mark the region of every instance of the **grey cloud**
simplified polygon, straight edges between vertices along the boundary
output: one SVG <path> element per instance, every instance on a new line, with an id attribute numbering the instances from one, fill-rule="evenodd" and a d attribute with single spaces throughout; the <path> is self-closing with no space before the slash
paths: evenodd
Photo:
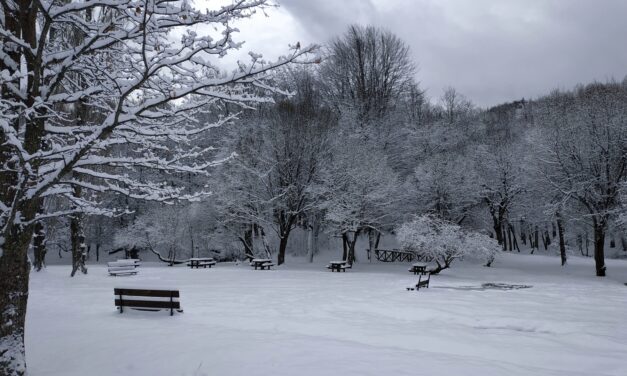
<path id="1" fill-rule="evenodd" d="M 314 1 L 292 0 L 280 0 L 280 5 L 286 9 L 291 13 L 303 24 L 310 36 L 314 38 L 319 37 L 321 42 L 333 36 L 342 32 L 348 24 L 355 23 L 367 24 L 374 22 L 377 14 L 373 3 L 369 0 L 346 0 L 338 1 L 326 0 Z"/>
<path id="2" fill-rule="evenodd" d="M 390 29 L 409 44 L 420 69 L 417 78 L 432 97 L 438 97 L 445 86 L 452 85 L 479 105 L 486 106 L 506 101 L 539 96 L 557 87 L 569 88 L 578 83 L 611 78 L 622 79 L 627 73 L 627 50 L 624 45 L 627 34 L 627 1 L 611 0 L 587 1 L 561 0 L 546 1 L 514 0 L 476 0 L 472 1 L 450 0 L 374 0 L 370 1 L 282 0 L 280 4 L 301 23 L 311 39 L 322 42 L 340 33 L 351 23 L 375 24 Z"/>

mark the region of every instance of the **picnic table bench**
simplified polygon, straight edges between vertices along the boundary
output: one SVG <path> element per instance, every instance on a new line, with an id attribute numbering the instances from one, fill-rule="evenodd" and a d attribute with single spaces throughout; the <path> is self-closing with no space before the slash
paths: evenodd
<path id="1" fill-rule="evenodd" d="M 179 290 L 152 289 L 114 288 L 115 301 L 115 305 L 122 314 L 125 307 L 140 310 L 155 311 L 163 309 L 169 309 L 171 317 L 174 311 L 183 312 L 180 308 L 179 295 Z"/>
<path id="2" fill-rule="evenodd" d="M 431 273 L 427 272 L 428 273 L 424 273 L 427 275 L 426 279 L 422 280 L 422 274 L 419 275 L 419 280 L 416 285 L 411 287 L 407 287 L 407 290 L 410 291 L 416 290 L 417 292 L 421 287 L 426 288 L 430 287 L 429 286 L 430 278 Z"/>
<path id="3" fill-rule="evenodd" d="M 335 271 L 339 272 L 342 271 L 344 272 L 352 267 L 352 265 L 343 260 L 341 261 L 330 261 L 326 268 L 330 269 L 333 273 Z"/>
<path id="4" fill-rule="evenodd" d="M 216 261 L 212 258 L 190 258 L 187 264 L 190 268 L 198 268 L 202 267 L 204 268 L 208 267 L 210 268 L 216 264 Z"/>
<path id="5" fill-rule="evenodd" d="M 134 259 L 130 258 L 132 259 L 118 259 L 117 262 L 121 262 L 130 264 L 136 266 L 134 267 L 139 267 L 141 264 L 141 260 L 139 259 Z"/>
<path id="6" fill-rule="evenodd" d="M 138 268 L 138 264 L 131 260 L 120 260 L 116 261 L 107 263 L 109 275 L 113 276 L 124 275 L 133 275 L 138 273 L 137 266 Z"/>
<path id="7" fill-rule="evenodd" d="M 250 265 L 254 267 L 255 271 L 259 268 L 262 270 L 267 269 L 269 270 L 274 265 L 271 259 L 252 259 L 250 263 Z"/>
<path id="8" fill-rule="evenodd" d="M 411 272 L 415 275 L 421 274 L 423 275 L 428 273 L 426 269 L 427 268 L 427 264 L 426 263 L 422 263 L 418 262 L 420 263 L 415 263 L 409 268 L 409 272 Z"/>

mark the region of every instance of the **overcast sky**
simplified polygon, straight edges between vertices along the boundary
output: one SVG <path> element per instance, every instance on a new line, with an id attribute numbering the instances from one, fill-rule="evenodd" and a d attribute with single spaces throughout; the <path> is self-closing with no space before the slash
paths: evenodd
<path id="1" fill-rule="evenodd" d="M 578 83 L 613 78 L 622 80 L 627 74 L 627 0 L 362 0 L 279 0 L 281 8 L 266 11 L 269 17 L 258 15 L 239 26 L 242 32 L 239 38 L 247 41 L 245 49 L 263 53 L 265 57 L 274 57 L 285 51 L 288 43 L 323 43 L 343 32 L 352 23 L 377 25 L 389 29 L 407 43 L 418 67 L 417 78 L 430 97 L 438 98 L 446 86 L 453 86 L 479 106 L 488 106 L 525 97 L 532 98 L 547 93 L 554 88 L 568 89 Z"/>

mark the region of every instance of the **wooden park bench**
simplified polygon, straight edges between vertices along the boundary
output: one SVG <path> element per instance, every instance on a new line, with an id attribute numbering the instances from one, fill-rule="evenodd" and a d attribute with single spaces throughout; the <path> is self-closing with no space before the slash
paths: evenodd
<path id="1" fill-rule="evenodd" d="M 186 264 L 191 268 L 198 268 L 202 267 L 204 268 L 208 267 L 210 268 L 216 264 L 216 261 L 212 258 L 190 258 L 188 263 Z"/>
<path id="2" fill-rule="evenodd" d="M 410 291 L 416 290 L 417 292 L 421 287 L 423 288 L 427 288 L 429 287 L 430 277 L 431 274 L 427 272 L 426 275 L 427 275 L 426 279 L 422 280 L 422 274 L 419 275 L 419 280 L 417 284 L 415 286 L 411 287 L 407 287 L 407 290 Z"/>
<path id="3" fill-rule="evenodd" d="M 254 267 L 256 271 L 259 267 L 261 270 L 268 269 L 268 270 L 274 265 L 271 259 L 252 259 L 250 263 L 250 265 Z"/>
<path id="4" fill-rule="evenodd" d="M 338 272 L 342 271 L 344 272 L 352 267 L 353 266 L 345 261 L 330 261 L 326 268 L 330 269 L 332 272 L 336 271 Z"/>
<path id="5" fill-rule="evenodd" d="M 137 266 L 134 262 L 125 260 L 120 260 L 116 261 L 107 263 L 109 275 L 115 276 L 122 275 L 133 275 L 138 273 Z"/>
<path id="6" fill-rule="evenodd" d="M 125 307 L 140 310 L 155 311 L 163 309 L 169 309 L 171 317 L 174 311 L 183 312 L 180 308 L 179 295 L 179 290 L 145 289 L 114 288 L 115 301 L 115 305 L 122 314 Z"/>

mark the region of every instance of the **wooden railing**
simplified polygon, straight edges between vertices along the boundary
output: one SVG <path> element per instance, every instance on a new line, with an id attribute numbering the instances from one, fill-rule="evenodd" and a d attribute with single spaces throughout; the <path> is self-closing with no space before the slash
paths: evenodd
<path id="1" fill-rule="evenodd" d="M 375 256 L 378 261 L 387 262 L 411 262 L 417 259 L 416 255 L 411 252 L 398 250 L 396 249 L 391 250 L 379 249 L 375 249 L 374 252 Z"/>

